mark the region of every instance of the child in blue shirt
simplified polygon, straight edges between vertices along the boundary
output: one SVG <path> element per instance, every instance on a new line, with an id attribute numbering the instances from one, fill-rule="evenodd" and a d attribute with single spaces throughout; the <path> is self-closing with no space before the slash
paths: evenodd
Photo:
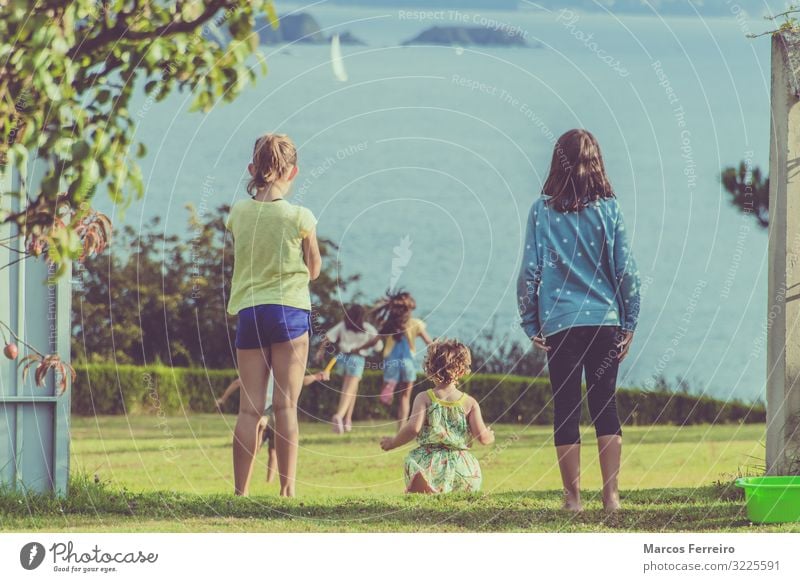
<path id="1" fill-rule="evenodd" d="M 528 217 L 522 264 L 518 280 L 518 296 L 522 327 L 537 348 L 546 351 L 554 401 L 554 439 L 565 492 L 565 509 L 581 511 L 579 483 L 580 447 L 581 380 L 585 370 L 589 409 L 597 435 L 603 481 L 603 504 L 610 512 L 619 508 L 618 480 L 622 433 L 616 407 L 616 381 L 619 362 L 627 355 L 638 320 L 640 297 L 640 281 L 620 209 L 606 174 L 599 146 L 593 135 L 586 130 L 574 129 L 561 136 L 555 146 L 549 174 L 539 199 L 534 202 Z"/>

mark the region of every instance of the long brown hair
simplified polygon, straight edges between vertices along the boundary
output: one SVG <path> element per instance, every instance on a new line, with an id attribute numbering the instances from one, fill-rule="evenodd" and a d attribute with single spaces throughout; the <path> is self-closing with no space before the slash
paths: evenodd
<path id="1" fill-rule="evenodd" d="M 547 204 L 562 212 L 583 210 L 590 202 L 600 199 L 611 198 L 615 196 L 607 176 L 599 144 L 591 132 L 584 129 L 573 129 L 561 135 L 555 144 L 549 173 L 541 192 L 548 196 Z"/>
<path id="2" fill-rule="evenodd" d="M 403 291 L 398 291 L 394 293 L 388 292 L 386 296 L 374 310 L 375 321 L 378 323 L 379 331 L 382 335 L 390 336 L 398 340 L 406 331 L 410 322 L 412 313 L 416 306 L 416 302 L 409 292 Z"/>
<path id="3" fill-rule="evenodd" d="M 256 140 L 253 151 L 253 159 L 254 173 L 247 185 L 247 191 L 252 197 L 260 189 L 268 188 L 272 183 L 286 175 L 292 166 L 297 164 L 297 152 L 292 140 L 285 134 L 264 134 Z"/>
<path id="4" fill-rule="evenodd" d="M 347 330 L 357 332 L 365 332 L 365 322 L 366 310 L 361 304 L 353 304 L 346 309 L 344 322 Z"/>

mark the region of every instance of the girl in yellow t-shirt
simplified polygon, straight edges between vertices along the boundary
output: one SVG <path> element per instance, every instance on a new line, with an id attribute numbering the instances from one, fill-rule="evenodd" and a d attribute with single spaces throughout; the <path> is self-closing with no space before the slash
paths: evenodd
<path id="1" fill-rule="evenodd" d="M 298 443 L 297 404 L 306 368 L 310 333 L 310 303 L 309 281 L 318 278 L 321 268 L 321 259 L 316 234 L 316 219 L 309 210 L 285 201 L 298 170 L 296 147 L 286 135 L 266 134 L 256 140 L 252 161 L 248 167 L 251 178 L 246 189 L 252 198 L 234 203 L 226 225 L 234 239 L 234 267 L 228 313 L 238 315 L 236 340 L 237 362 L 242 383 L 239 411 L 234 435 L 233 452 L 235 491 L 237 495 L 247 495 L 257 448 L 258 424 L 266 404 L 266 387 L 271 373 L 274 377 L 273 408 L 275 418 L 276 448 L 282 496 L 294 496 Z"/>

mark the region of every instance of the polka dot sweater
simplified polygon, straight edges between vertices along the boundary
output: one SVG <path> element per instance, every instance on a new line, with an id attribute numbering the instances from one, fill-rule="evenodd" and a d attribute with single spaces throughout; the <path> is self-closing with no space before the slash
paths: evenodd
<path id="1" fill-rule="evenodd" d="M 528 217 L 523 258 L 517 285 L 521 324 L 528 337 L 540 335 L 546 337 L 572 327 L 607 325 L 620 326 L 623 330 L 634 331 L 638 320 L 640 299 L 640 279 L 619 205 L 615 198 L 596 200 L 580 211 L 561 212 L 547 205 L 547 196 L 542 196 L 534 202 Z"/>

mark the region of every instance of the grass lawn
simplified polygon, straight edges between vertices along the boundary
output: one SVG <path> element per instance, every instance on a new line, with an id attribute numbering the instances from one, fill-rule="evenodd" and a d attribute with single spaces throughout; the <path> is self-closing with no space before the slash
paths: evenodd
<path id="1" fill-rule="evenodd" d="M 800 531 L 800 524 L 755 527 L 747 521 L 739 491 L 728 486 L 737 473 L 756 473 L 763 457 L 764 425 L 626 427 L 621 484 L 624 510 L 615 516 L 605 516 L 596 495 L 601 481 L 592 429 L 585 430 L 583 476 L 586 512 L 577 516 L 560 511 L 560 484 L 549 427 L 496 426 L 497 442 L 493 447 L 475 449 L 483 470 L 485 487 L 481 495 L 432 497 L 403 495 L 402 466 L 405 449 L 383 454 L 377 443 L 380 436 L 394 431 L 394 423 L 358 424 L 348 436 L 335 436 L 324 423 L 302 425 L 297 499 L 287 501 L 277 497 L 277 483 L 267 484 L 264 477 L 265 450 L 260 453 L 249 500 L 233 497 L 230 445 L 234 416 L 196 415 L 185 417 L 122 416 L 72 419 L 72 471 L 75 478 L 68 499 L 60 501 L 45 497 L 0 496 L 0 528 L 5 530 L 90 531 L 516 531 Z"/>

